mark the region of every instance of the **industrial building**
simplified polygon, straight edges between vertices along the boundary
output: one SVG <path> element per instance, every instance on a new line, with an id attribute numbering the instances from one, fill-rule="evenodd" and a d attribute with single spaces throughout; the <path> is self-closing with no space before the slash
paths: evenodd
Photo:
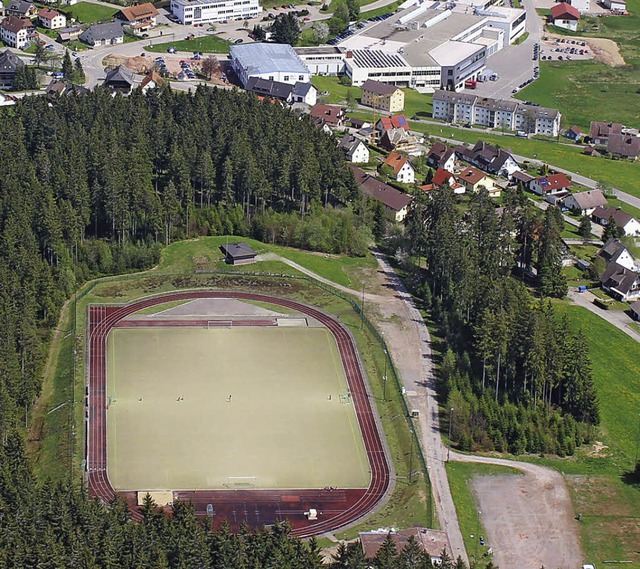
<path id="1" fill-rule="evenodd" d="M 178 19 L 180 23 L 188 25 L 198 23 L 221 22 L 233 20 L 243 20 L 256 17 L 261 13 L 262 8 L 257 0 L 171 0 L 171 11 Z"/>
<path id="2" fill-rule="evenodd" d="M 251 43 L 252 44 L 235 45 L 230 48 L 230 57 L 234 71 L 244 87 L 250 78 L 260 78 L 294 85 L 298 82 L 305 83 L 310 82 L 311 73 L 309 69 L 291 46 L 287 44 Z"/>
<path id="3" fill-rule="evenodd" d="M 405 8 L 393 16 L 350 36 L 337 47 L 301 48 L 296 51 L 315 74 L 326 75 L 346 74 L 354 86 L 361 86 L 369 79 L 405 87 L 411 87 L 423 92 L 432 92 L 441 88 L 458 91 L 464 88 L 465 81 L 478 78 L 486 66 L 487 58 L 518 39 L 525 31 L 526 11 L 519 9 L 491 6 L 487 9 L 476 6 L 439 3 L 432 4 L 422 1 Z"/>

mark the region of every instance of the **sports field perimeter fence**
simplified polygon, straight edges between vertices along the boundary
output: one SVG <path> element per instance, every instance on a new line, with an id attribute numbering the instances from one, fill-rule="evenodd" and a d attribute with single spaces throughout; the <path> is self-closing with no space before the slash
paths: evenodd
<path id="1" fill-rule="evenodd" d="M 212 270 L 196 270 L 195 274 L 264 278 L 305 281 L 347 302 L 360 318 L 362 323 L 384 351 L 387 362 L 387 373 L 390 372 L 394 379 L 396 388 L 399 393 L 406 425 L 410 433 L 412 448 L 416 448 L 425 483 L 427 502 L 428 526 L 433 528 L 433 498 L 431 486 L 429 481 L 427 461 L 418 437 L 417 430 L 412 421 L 412 414 L 405 397 L 402 393 L 402 382 L 398 371 L 391 357 L 386 341 L 366 315 L 363 303 L 357 301 L 351 296 L 343 293 L 329 285 L 306 275 L 252 271 Z M 80 354 L 76 354 L 77 314 L 77 304 L 81 300 L 99 284 L 113 280 L 132 280 L 140 278 L 144 273 L 134 273 L 122 275 L 111 276 L 93 280 L 75 294 L 72 302 L 73 320 L 74 356 L 72 402 L 70 417 L 70 468 L 72 479 L 74 474 L 75 436 L 75 409 L 76 365 L 76 359 Z M 155 276 L 184 276 L 183 272 L 165 272 L 153 274 Z M 86 440 L 83 440 L 83 456 L 86 456 Z M 85 370 L 88 351 L 85 351 Z M 165 291 L 157 294 L 165 294 L 171 291 Z M 409 472 L 409 477 L 411 480 L 413 473 Z M 360 293 L 354 290 L 354 296 Z"/>

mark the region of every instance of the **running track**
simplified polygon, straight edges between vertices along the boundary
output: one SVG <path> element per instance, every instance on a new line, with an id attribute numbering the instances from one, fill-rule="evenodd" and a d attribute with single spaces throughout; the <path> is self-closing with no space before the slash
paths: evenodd
<path id="1" fill-rule="evenodd" d="M 335 337 L 345 370 L 371 469 L 371 481 L 367 490 L 336 489 L 331 492 L 316 489 L 201 491 L 176 493 L 178 498 L 193 500 L 197 513 L 204 513 L 208 502 L 221 512 L 244 513 L 240 522 L 250 522 L 249 510 L 255 506 L 255 526 L 274 521 L 269 516 L 290 521 L 295 536 L 306 537 L 336 530 L 357 520 L 372 510 L 388 490 L 390 482 L 390 470 L 365 386 L 365 380 L 351 336 L 338 322 L 319 310 L 294 301 L 256 293 L 192 291 L 167 294 L 148 298 L 123 306 L 90 306 L 89 311 L 89 363 L 86 466 L 90 494 L 108 503 L 114 498 L 115 492 L 109 481 L 107 472 L 106 411 L 106 341 L 111 328 L 129 325 L 121 321 L 125 317 L 144 308 L 172 301 L 207 298 L 228 298 L 260 301 L 294 309 L 320 321 Z M 303 511 L 311 507 L 318 510 L 320 514 L 318 521 L 307 521 Z M 268 518 L 260 517 L 260 506 L 267 514 Z M 131 505 L 135 504 L 131 495 L 125 497 Z M 141 516 L 134 509 L 133 517 L 138 520 Z M 273 325 L 266 321 L 260 325 Z"/>

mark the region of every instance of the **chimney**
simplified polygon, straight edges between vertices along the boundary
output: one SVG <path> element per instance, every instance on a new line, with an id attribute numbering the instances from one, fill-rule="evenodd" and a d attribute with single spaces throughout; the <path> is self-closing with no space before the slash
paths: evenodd
<path id="1" fill-rule="evenodd" d="M 352 59 L 353 57 L 353 52 L 351 51 L 347 51 L 345 55 L 345 58 L 348 59 Z"/>

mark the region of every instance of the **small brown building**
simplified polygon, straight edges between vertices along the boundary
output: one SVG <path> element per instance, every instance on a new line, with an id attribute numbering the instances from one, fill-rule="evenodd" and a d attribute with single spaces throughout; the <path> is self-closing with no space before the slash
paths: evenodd
<path id="1" fill-rule="evenodd" d="M 225 254 L 225 262 L 232 265 L 238 265 L 247 264 L 255 262 L 256 253 L 250 246 L 243 242 L 239 242 L 222 245 L 220 247 L 221 251 Z"/>

